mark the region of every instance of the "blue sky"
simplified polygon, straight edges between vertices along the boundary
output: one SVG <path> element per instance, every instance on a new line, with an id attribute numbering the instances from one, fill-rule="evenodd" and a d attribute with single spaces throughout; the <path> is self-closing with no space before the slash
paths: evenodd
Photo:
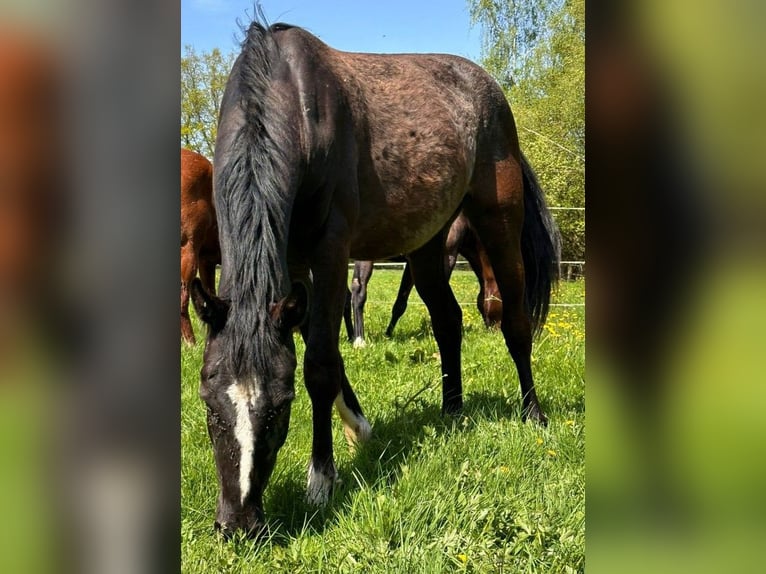
<path id="1" fill-rule="evenodd" d="M 308 29 L 334 48 L 351 51 L 374 52 L 437 52 L 450 53 L 476 60 L 480 57 L 481 34 L 478 26 L 471 27 L 466 0 L 262 0 L 263 11 L 270 22 L 281 21 L 301 26 Z M 253 0 L 181 0 L 181 49 L 190 44 L 198 52 L 219 48 L 224 52 L 239 52 L 237 38 L 241 37 L 236 21 L 248 22 L 253 12 Z"/>

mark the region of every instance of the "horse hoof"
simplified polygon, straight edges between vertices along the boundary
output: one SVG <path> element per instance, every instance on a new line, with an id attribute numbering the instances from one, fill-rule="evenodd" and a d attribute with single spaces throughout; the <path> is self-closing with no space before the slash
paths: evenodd
<path id="1" fill-rule="evenodd" d="M 309 465 L 306 499 L 309 504 L 315 506 L 325 506 L 329 500 L 335 486 L 341 484 L 341 482 L 337 475 L 334 465 L 331 466 L 329 474 L 314 468 L 313 464 Z"/>
<path id="2" fill-rule="evenodd" d="M 366 343 L 364 339 L 360 337 L 358 337 L 354 340 L 353 344 L 353 348 L 362 348 L 366 347 Z"/>
<path id="3" fill-rule="evenodd" d="M 360 416 L 356 425 L 346 425 L 344 420 L 344 433 L 347 443 L 352 450 L 354 450 L 360 445 L 368 440 L 371 435 L 371 427 L 369 423 L 365 418 Z"/>
<path id="4" fill-rule="evenodd" d="M 442 416 L 458 416 L 462 414 L 463 408 L 463 404 L 462 400 L 461 400 L 450 403 L 444 403 L 442 410 Z"/>
<path id="5" fill-rule="evenodd" d="M 522 414 L 522 422 L 526 422 L 530 420 L 546 428 L 548 424 L 548 420 L 542 411 L 539 406 L 535 405 L 524 410 Z"/>

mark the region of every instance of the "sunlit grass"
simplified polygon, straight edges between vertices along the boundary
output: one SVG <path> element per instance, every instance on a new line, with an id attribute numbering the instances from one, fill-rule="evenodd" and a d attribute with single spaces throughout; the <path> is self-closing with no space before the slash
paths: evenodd
<path id="1" fill-rule="evenodd" d="M 281 452 L 264 500 L 271 536 L 259 546 L 249 541 L 222 542 L 212 529 L 217 491 L 214 464 L 205 426 L 205 409 L 197 394 L 204 330 L 193 316 L 200 341 L 195 348 L 182 350 L 182 554 L 183 572 L 454 572 L 584 572 L 584 307 L 552 307 L 548 325 L 534 346 L 533 365 L 539 398 L 551 422 L 547 429 L 520 421 L 521 400 L 517 376 L 499 330 L 487 331 L 474 305 L 478 286 L 471 272 L 456 271 L 451 282 L 464 314 L 463 369 L 465 408 L 462 417 L 444 418 L 440 415 L 441 399 L 439 357 L 425 307 L 414 292 L 408 309 L 390 340 L 383 335 L 400 279 L 400 270 L 376 270 L 369 285 L 366 319 L 367 348 L 355 349 L 343 339 L 341 349 L 349 378 L 373 427 L 373 438 L 353 454 L 346 445 L 339 418 L 334 418 L 336 466 L 343 482 L 326 508 L 317 510 L 304 502 L 306 473 L 311 441 L 311 404 L 301 384 L 297 390 L 288 439 Z M 563 283 L 553 302 L 583 303 L 584 282 Z M 303 342 L 296 338 L 299 357 L 303 354 Z M 299 358 L 298 381 L 303 380 Z"/>

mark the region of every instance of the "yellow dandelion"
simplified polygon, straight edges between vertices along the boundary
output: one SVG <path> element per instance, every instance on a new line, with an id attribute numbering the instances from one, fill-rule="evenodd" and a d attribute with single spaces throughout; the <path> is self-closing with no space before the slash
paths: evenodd
<path id="1" fill-rule="evenodd" d="M 537 437 L 536 440 L 537 445 L 542 445 L 544 441 L 543 440 L 541 437 Z"/>
<path id="2" fill-rule="evenodd" d="M 464 564 L 467 563 L 467 559 L 468 559 L 467 555 L 463 553 L 460 553 L 456 556 L 459 561 Z"/>
<path id="3" fill-rule="evenodd" d="M 499 467 L 500 472 L 504 473 L 508 473 L 510 469 L 507 466 L 503 465 Z"/>
<path id="4" fill-rule="evenodd" d="M 566 420 L 565 423 L 565 425 L 569 426 L 573 426 L 575 422 L 574 420 Z"/>
<path id="5" fill-rule="evenodd" d="M 552 457 L 556 457 L 557 455 L 556 451 L 551 449 L 549 449 L 546 451 L 548 455 Z"/>

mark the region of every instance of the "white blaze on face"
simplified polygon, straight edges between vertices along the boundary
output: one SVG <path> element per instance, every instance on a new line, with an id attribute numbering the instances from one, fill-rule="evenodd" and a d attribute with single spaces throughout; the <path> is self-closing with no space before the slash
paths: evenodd
<path id="1" fill-rule="evenodd" d="M 254 404 L 257 393 L 256 388 L 251 389 L 236 381 L 226 390 L 235 410 L 235 417 L 234 434 L 240 448 L 239 481 L 241 504 L 243 504 L 250 490 L 250 476 L 253 464 L 254 438 L 252 424 L 250 417 L 250 411 Z"/>
<path id="2" fill-rule="evenodd" d="M 348 443 L 352 447 L 357 444 L 366 441 L 371 434 L 371 428 L 369 423 L 364 416 L 355 413 L 348 407 L 344 401 L 342 392 L 338 394 L 334 403 L 344 424 L 344 432 Z"/>

